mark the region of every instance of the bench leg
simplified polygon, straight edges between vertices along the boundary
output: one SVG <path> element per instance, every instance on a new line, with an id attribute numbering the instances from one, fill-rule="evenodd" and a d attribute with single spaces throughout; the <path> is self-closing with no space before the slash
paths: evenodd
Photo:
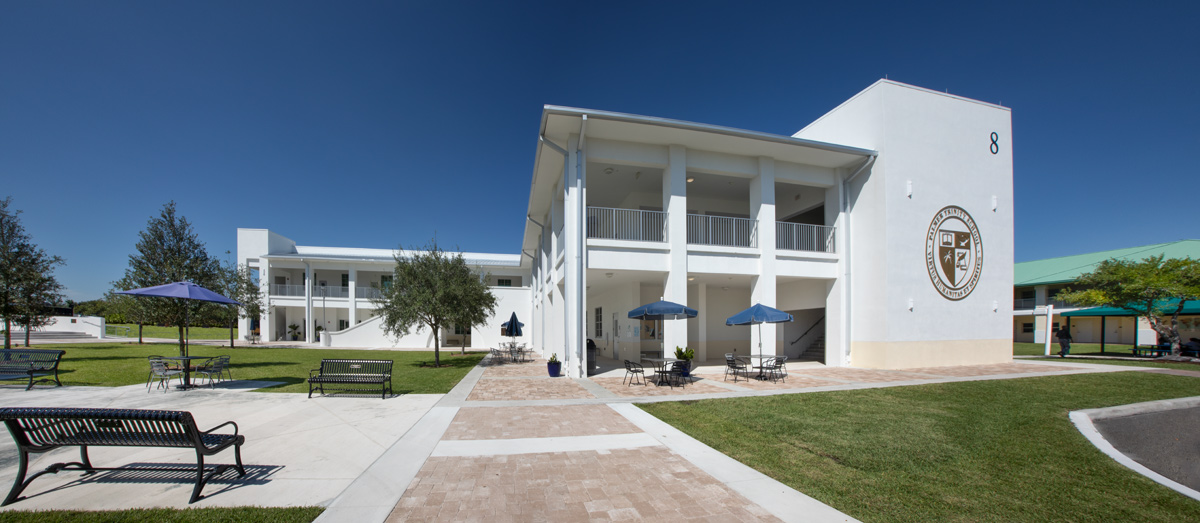
<path id="1" fill-rule="evenodd" d="M 19 463 L 16 477 L 13 487 L 4 501 L 0 506 L 5 506 L 17 501 L 21 493 L 28 483 L 24 480 L 27 472 L 28 464 L 28 451 L 21 450 L 19 453 Z"/>
<path id="2" fill-rule="evenodd" d="M 235 456 L 237 468 L 239 472 L 239 477 L 244 477 L 246 473 L 243 466 L 240 454 L 240 444 L 235 445 Z"/>
<path id="3" fill-rule="evenodd" d="M 204 484 L 204 462 L 203 455 L 197 450 L 197 474 L 196 483 L 194 487 L 192 495 L 189 501 L 189 504 L 194 503 L 202 497 L 200 494 Z"/>
<path id="4" fill-rule="evenodd" d="M 81 464 L 89 473 L 94 472 L 94 468 L 90 461 L 90 459 L 87 451 L 88 447 L 85 445 L 80 445 Z"/>

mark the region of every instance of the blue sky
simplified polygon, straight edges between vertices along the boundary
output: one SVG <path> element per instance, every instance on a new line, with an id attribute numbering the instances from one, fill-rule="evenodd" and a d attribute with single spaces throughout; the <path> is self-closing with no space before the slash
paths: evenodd
<path id="1" fill-rule="evenodd" d="M 522 234 L 541 105 L 557 104 L 666 117 L 789 135 L 881 77 L 1012 107 L 1017 261 L 1197 237 L 1200 184 L 1192 155 L 1200 149 L 1200 31 L 1200 4 L 951 2 L 922 5 L 894 2 L 851 5 L 731 2 L 635 2 L 516 4 L 493 2 L 9 2 L 0 3 L 0 179 L 37 243 L 68 261 L 57 273 L 73 299 L 96 299 L 122 274 L 139 232 L 167 201 L 174 200 L 215 256 L 235 249 L 236 227 L 272 228 L 302 244 L 387 248 L 424 244 L 435 235 L 444 247 L 516 254 Z"/>

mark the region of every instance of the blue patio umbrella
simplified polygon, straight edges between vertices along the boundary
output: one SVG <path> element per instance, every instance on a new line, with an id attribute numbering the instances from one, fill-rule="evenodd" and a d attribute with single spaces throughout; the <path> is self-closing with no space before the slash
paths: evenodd
<path id="1" fill-rule="evenodd" d="M 241 305 L 236 301 L 191 282 L 183 281 L 156 286 L 122 291 L 118 291 L 117 294 L 141 296 L 173 298 L 202 301 L 233 305 Z M 185 308 L 185 329 L 190 320 L 190 308 Z M 186 345 L 180 344 L 180 356 L 186 356 Z"/>
<path id="2" fill-rule="evenodd" d="M 522 331 L 523 323 L 519 322 L 515 312 L 513 312 L 510 318 L 510 320 L 501 324 L 505 336 L 514 337 L 518 337 L 523 335 Z"/>
<path id="3" fill-rule="evenodd" d="M 771 307 L 756 303 L 755 305 L 728 318 L 726 322 L 726 326 L 745 325 L 750 325 L 755 324 L 759 325 L 759 356 L 762 356 L 762 346 L 761 323 L 781 323 L 794 321 L 794 317 L 790 314 L 780 310 Z"/>
<path id="4" fill-rule="evenodd" d="M 660 301 L 638 307 L 628 313 L 628 317 L 632 319 L 651 320 L 660 320 L 659 329 L 661 332 L 661 320 L 668 319 L 684 319 L 698 316 L 698 311 L 681 304 L 667 301 L 660 299 Z"/>

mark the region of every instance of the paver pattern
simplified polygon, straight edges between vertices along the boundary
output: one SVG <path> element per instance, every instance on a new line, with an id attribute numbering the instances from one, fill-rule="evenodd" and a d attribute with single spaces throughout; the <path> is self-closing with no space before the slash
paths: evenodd
<path id="1" fill-rule="evenodd" d="M 806 370 L 793 372 L 789 375 L 789 382 L 793 377 L 801 376 L 820 379 L 825 378 L 849 382 L 874 383 L 928 379 L 934 379 L 934 377 L 898 371 L 848 368 L 842 367 L 840 368 L 831 368 Z"/>
<path id="2" fill-rule="evenodd" d="M 657 385 L 652 381 L 648 381 L 645 385 L 637 384 L 629 385 L 627 380 L 624 385 L 621 378 L 605 377 L 593 377 L 592 381 L 612 392 L 623 397 L 679 396 L 693 394 L 713 394 L 730 392 L 730 390 L 708 383 L 703 379 L 694 381 L 684 386 Z"/>
<path id="3" fill-rule="evenodd" d="M 546 360 L 536 360 L 531 362 L 513 363 L 499 363 L 488 366 L 484 372 L 484 377 L 549 377 L 547 371 Z"/>
<path id="4" fill-rule="evenodd" d="M 607 405 L 579 405 L 574 406 L 540 407 L 498 407 L 484 408 L 472 407 L 460 409 L 442 439 L 447 440 L 473 440 L 579 436 L 634 433 L 642 431 Z"/>
<path id="5" fill-rule="evenodd" d="M 454 521 L 508 522 L 513 521 L 780 521 L 665 447 L 470 457 L 432 457 L 426 462 L 389 517 L 387 522 Z"/>
<path id="6" fill-rule="evenodd" d="M 905 372 L 951 377 L 970 377 L 1026 373 L 1035 373 L 1080 370 L 1086 370 L 1078 367 L 1056 366 L 1052 367 L 1014 363 L 1006 364 L 978 365 L 904 369 Z"/>
<path id="7" fill-rule="evenodd" d="M 596 398 L 595 396 L 571 379 L 561 377 L 557 378 L 506 378 L 496 379 L 482 378 L 468 396 L 467 401 L 539 400 Z"/>
<path id="8" fill-rule="evenodd" d="M 759 380 L 752 377 L 748 380 L 740 378 L 735 383 L 732 377 L 725 383 L 750 390 L 784 390 L 843 385 L 844 383 L 835 381 L 823 380 L 793 373 L 788 376 L 785 380 L 772 381 L 768 380 Z"/>

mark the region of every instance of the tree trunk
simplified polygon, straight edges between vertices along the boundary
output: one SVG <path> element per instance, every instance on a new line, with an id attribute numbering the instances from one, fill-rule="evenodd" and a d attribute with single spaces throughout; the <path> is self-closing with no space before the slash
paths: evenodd
<path id="1" fill-rule="evenodd" d="M 233 324 L 234 326 L 234 320 L 230 320 L 230 347 L 234 349 L 235 337 Z"/>
<path id="2" fill-rule="evenodd" d="M 433 330 L 434 335 L 435 351 L 435 368 L 440 368 L 440 355 L 439 351 L 440 347 L 440 336 L 439 329 L 435 326 Z"/>
<path id="3" fill-rule="evenodd" d="M 139 320 L 138 327 L 138 345 L 143 344 L 143 325 Z"/>
<path id="4" fill-rule="evenodd" d="M 30 337 L 31 323 L 27 322 L 24 327 L 25 327 L 25 346 L 26 348 L 30 347 Z"/>
<path id="5" fill-rule="evenodd" d="M 4 349 L 10 349 L 11 329 L 11 324 L 10 319 L 6 316 L 4 319 Z"/>

